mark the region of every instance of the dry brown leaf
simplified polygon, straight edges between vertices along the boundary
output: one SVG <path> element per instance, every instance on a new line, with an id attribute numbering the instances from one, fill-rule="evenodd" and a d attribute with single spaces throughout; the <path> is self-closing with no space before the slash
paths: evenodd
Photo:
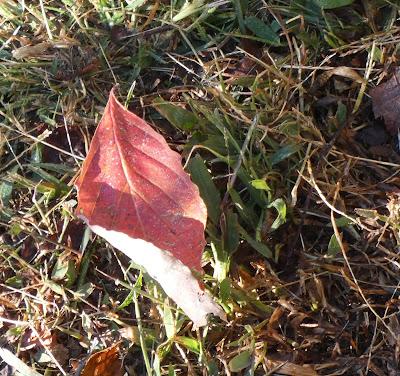
<path id="1" fill-rule="evenodd" d="M 360 84 L 364 82 L 363 78 L 353 69 L 349 67 L 344 66 L 340 66 L 325 72 L 319 75 L 316 81 L 314 89 L 315 90 L 324 86 L 332 76 L 340 76 L 351 80 Z"/>
<path id="2" fill-rule="evenodd" d="M 277 361 L 266 359 L 265 362 L 267 366 L 270 370 L 275 370 L 279 374 L 293 376 L 319 376 L 315 370 L 312 365 L 305 365 L 301 366 L 288 362 Z"/>
<path id="3" fill-rule="evenodd" d="M 41 56 L 46 53 L 49 48 L 53 45 L 49 42 L 42 42 L 35 45 L 24 46 L 16 49 L 12 52 L 13 57 L 16 59 L 22 59 L 30 57 L 36 57 Z"/>
<path id="4" fill-rule="evenodd" d="M 364 80 L 363 79 L 355 70 L 349 67 L 343 66 L 339 66 L 327 72 L 328 79 L 329 78 L 333 75 L 341 76 L 352 80 L 361 84 L 362 84 Z"/>
<path id="5" fill-rule="evenodd" d="M 95 353 L 90 356 L 80 376 L 124 376 L 124 370 L 122 366 L 122 361 L 119 357 L 119 348 L 120 342 L 110 347 L 105 349 L 101 351 Z"/>
<path id="6" fill-rule="evenodd" d="M 387 131 L 393 135 L 397 133 L 400 126 L 400 69 L 396 69 L 396 70 L 392 77 L 387 81 L 372 89 L 370 93 L 372 100 L 374 114 L 376 118 L 383 117 Z"/>

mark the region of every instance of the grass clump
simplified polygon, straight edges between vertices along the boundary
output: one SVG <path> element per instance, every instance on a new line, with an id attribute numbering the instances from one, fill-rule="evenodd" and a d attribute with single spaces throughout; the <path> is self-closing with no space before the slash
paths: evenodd
<path id="1" fill-rule="evenodd" d="M 368 2 L 329 0 L 257 1 L 95 1 L 6 1 L 1 3 L 0 66 L 0 248 L 0 346 L 39 374 L 78 374 L 90 354 L 119 342 L 126 374 L 278 374 L 291 375 L 370 374 L 382 375 L 398 373 L 398 224 L 398 142 L 385 131 L 382 121 L 373 117 L 369 90 L 390 75 L 398 58 L 398 6 L 393 2 L 377 0 Z M 133 111 L 147 120 L 180 152 L 208 208 L 207 245 L 204 255 L 205 282 L 228 315 L 229 323 L 213 321 L 208 328 L 192 332 L 190 323 L 145 273 L 133 268 L 125 257 L 98 238 L 92 239 L 83 224 L 75 218 L 76 193 L 73 187 L 110 90 L 117 83 L 122 101 Z M 9 357 L 0 367 L 11 367 Z"/>

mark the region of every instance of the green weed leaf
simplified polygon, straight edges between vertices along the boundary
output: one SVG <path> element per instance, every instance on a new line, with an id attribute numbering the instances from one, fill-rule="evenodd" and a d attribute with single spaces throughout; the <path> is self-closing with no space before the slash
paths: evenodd
<path id="1" fill-rule="evenodd" d="M 258 37 L 265 41 L 265 42 L 274 46 L 279 46 L 280 44 L 279 36 L 270 25 L 267 25 L 266 23 L 255 16 L 250 16 L 245 19 L 244 22 L 247 28 L 251 31 Z"/>
<path id="2" fill-rule="evenodd" d="M 246 368 L 250 365 L 252 353 L 248 350 L 247 350 L 240 353 L 230 360 L 229 364 L 228 365 L 231 372 L 238 372 Z"/>
<path id="3" fill-rule="evenodd" d="M 199 354 L 200 352 L 200 344 L 197 340 L 193 338 L 180 336 L 177 336 L 173 339 L 177 342 L 185 347 L 190 351 L 196 354 Z"/>
<path id="4" fill-rule="evenodd" d="M 175 127 L 180 130 L 184 131 L 188 131 L 193 130 L 195 126 L 199 123 L 199 119 L 191 112 L 179 106 L 177 106 L 167 102 L 163 99 L 159 97 L 153 100 L 152 104 L 160 114 L 164 117 Z"/>
<path id="5" fill-rule="evenodd" d="M 205 203 L 207 207 L 208 216 L 214 224 L 218 224 L 221 212 L 220 209 L 220 203 L 221 201 L 220 194 L 215 185 L 212 179 L 211 175 L 206 166 L 202 158 L 198 155 L 197 155 L 188 162 L 188 168 L 190 172 L 192 180 L 199 188 L 200 194 Z"/>
<path id="6" fill-rule="evenodd" d="M 341 250 L 341 249 L 338 241 L 335 234 L 332 234 L 328 246 L 328 253 L 326 253 L 330 256 L 335 256 L 342 251 Z"/>
<path id="7" fill-rule="evenodd" d="M 275 200 L 269 205 L 269 207 L 273 207 L 277 210 L 278 216 L 275 220 L 271 226 L 271 229 L 274 230 L 278 228 L 283 224 L 286 222 L 286 218 L 287 210 L 286 204 L 283 199 L 279 198 Z"/>
<path id="8" fill-rule="evenodd" d="M 355 1 L 353 0 L 317 0 L 317 2 L 323 10 L 324 9 L 333 9 L 349 5 L 353 3 Z"/>
<path id="9" fill-rule="evenodd" d="M 271 166 L 273 166 L 277 164 L 286 159 L 301 149 L 301 145 L 300 145 L 290 144 L 292 145 L 287 145 L 281 148 L 272 155 L 270 159 Z"/>
<path id="10" fill-rule="evenodd" d="M 250 16 L 245 19 L 245 26 L 258 37 L 267 43 L 274 46 L 278 46 L 281 44 L 279 36 L 273 29 L 270 25 L 266 24 L 265 22 L 254 16 Z"/>

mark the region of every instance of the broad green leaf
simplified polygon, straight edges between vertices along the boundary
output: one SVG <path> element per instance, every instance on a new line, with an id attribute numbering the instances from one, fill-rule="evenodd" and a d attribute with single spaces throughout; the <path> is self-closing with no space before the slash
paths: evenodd
<path id="1" fill-rule="evenodd" d="M 65 293 L 63 288 L 58 284 L 50 280 L 46 280 L 44 283 L 44 287 L 47 287 L 51 289 L 51 290 L 57 294 L 62 296 L 66 299 Z"/>
<path id="2" fill-rule="evenodd" d="M 66 276 L 66 285 L 67 287 L 71 287 L 73 285 L 77 278 L 77 272 L 75 263 L 73 260 L 69 260 L 68 262 L 68 266 Z"/>
<path id="3" fill-rule="evenodd" d="M 360 240 L 361 237 L 360 236 L 351 220 L 343 216 L 336 219 L 335 220 L 337 227 L 342 228 L 342 227 L 346 229 L 347 232 L 351 234 L 355 239 Z"/>
<path id="4" fill-rule="evenodd" d="M 48 182 L 52 183 L 58 187 L 60 187 L 58 189 L 66 191 L 69 191 L 70 188 L 64 183 L 63 183 L 53 175 L 48 173 L 42 169 L 33 165 L 27 165 L 25 166 L 31 170 L 31 171 L 35 173 L 42 179 L 43 179 Z"/>
<path id="5" fill-rule="evenodd" d="M 250 16 L 245 19 L 245 26 L 257 36 L 263 40 L 267 43 L 274 46 L 280 46 L 280 39 L 278 34 L 274 31 L 272 27 L 260 19 L 254 16 Z"/>
<path id="6" fill-rule="evenodd" d="M 353 0 L 316 0 L 316 1 L 322 9 L 333 9 L 349 5 L 353 3 L 355 1 Z"/>
<path id="7" fill-rule="evenodd" d="M 347 108 L 340 100 L 338 103 L 336 114 L 336 118 L 338 125 L 340 125 L 344 124 L 347 118 Z"/>
<path id="8" fill-rule="evenodd" d="M 81 312 L 81 316 L 82 330 L 83 328 L 85 332 L 89 339 L 92 337 L 93 333 L 93 323 L 89 315 L 84 311 Z"/>
<path id="9" fill-rule="evenodd" d="M 157 354 L 161 362 L 166 356 L 167 356 L 171 349 L 173 342 L 174 341 L 169 340 L 168 341 L 161 343 L 157 348 Z"/>
<path id="10" fill-rule="evenodd" d="M 74 292 L 74 296 L 78 299 L 85 300 L 89 297 L 94 290 L 94 286 L 90 283 L 85 283 L 76 291 Z"/>
<path id="11" fill-rule="evenodd" d="M 196 339 L 188 337 L 181 336 L 177 336 L 173 339 L 177 342 L 185 347 L 192 352 L 196 354 L 199 354 L 200 352 L 200 347 L 201 349 L 200 343 Z"/>
<path id="12" fill-rule="evenodd" d="M 225 225 L 222 229 L 222 234 L 223 248 L 229 255 L 236 251 L 239 244 L 238 221 L 237 214 L 233 213 L 231 210 L 227 210 L 225 217 Z"/>
<path id="13" fill-rule="evenodd" d="M 203 160 L 199 155 L 197 155 L 188 162 L 188 168 L 190 172 L 192 180 L 199 188 L 201 196 L 205 203 L 207 207 L 208 216 L 214 224 L 218 224 L 220 216 L 220 203 L 221 201 L 220 194 L 215 185 L 212 179 L 211 175 L 207 169 Z"/>
<path id="14" fill-rule="evenodd" d="M 249 350 L 247 350 L 240 353 L 230 360 L 229 364 L 228 365 L 231 372 L 238 372 L 246 368 L 251 364 L 251 360 L 252 354 Z"/>
<path id="15" fill-rule="evenodd" d="M 46 194 L 49 199 L 51 199 L 57 196 L 57 194 L 61 193 L 59 186 L 51 182 L 43 181 L 38 184 L 38 183 L 23 176 L 18 174 L 12 174 L 12 178 L 14 179 L 15 184 L 28 188 L 33 188 L 39 193 Z M 61 186 L 65 186 L 62 183 Z M 68 190 L 72 189 L 68 187 Z"/>
<path id="16" fill-rule="evenodd" d="M 120 310 L 128 306 L 133 302 L 134 290 L 130 290 L 129 294 L 128 294 L 124 300 L 117 308 L 117 310 Z"/>
<path id="17" fill-rule="evenodd" d="M 177 376 L 177 374 L 174 366 L 173 365 L 169 365 L 168 368 L 168 376 Z"/>
<path id="18" fill-rule="evenodd" d="M 191 112 L 179 106 L 174 105 L 170 103 L 159 97 L 153 100 L 152 104 L 160 114 L 164 117 L 174 126 L 179 129 L 183 131 L 190 131 L 199 123 L 199 119 Z"/>
<path id="19" fill-rule="evenodd" d="M 206 365 L 208 374 L 210 376 L 218 376 L 220 375 L 219 370 L 219 368 L 216 360 L 214 359 L 209 359 Z"/>
<path id="20" fill-rule="evenodd" d="M 22 232 L 22 228 L 20 224 L 16 222 L 14 223 L 12 223 L 9 229 L 8 233 L 13 236 L 17 236 Z"/>
<path id="21" fill-rule="evenodd" d="M 257 251 L 265 257 L 268 258 L 272 258 L 272 253 L 268 246 L 252 238 L 243 228 L 239 226 L 239 229 L 240 233 L 244 240 L 246 240 L 249 244 L 251 246 Z"/>
<path id="22" fill-rule="evenodd" d="M 328 250 L 327 254 L 330 256 L 335 256 L 339 253 L 341 252 L 341 248 L 335 234 L 332 234 L 328 246 Z"/>
<path id="23" fill-rule="evenodd" d="M 214 152 L 219 154 L 223 156 L 227 155 L 227 154 L 231 156 L 231 158 L 226 158 L 226 161 L 229 162 L 234 163 L 233 155 L 234 156 L 236 152 L 236 149 L 230 142 L 228 146 L 226 141 L 222 135 L 217 135 L 209 134 L 211 135 L 207 135 L 207 139 L 201 142 L 201 145 L 205 146 L 205 147 L 210 149 Z"/>
<path id="24" fill-rule="evenodd" d="M 164 304 L 163 315 L 163 323 L 165 328 L 166 334 L 168 339 L 171 340 L 173 339 L 176 333 L 176 330 L 175 319 L 171 309 L 167 304 Z"/>
<path id="25" fill-rule="evenodd" d="M 20 277 L 22 276 L 15 275 L 15 276 L 8 278 L 5 282 L 6 285 L 16 288 L 21 288 L 23 285 L 23 279 Z"/>
<path id="26" fill-rule="evenodd" d="M 12 215 L 10 211 L 11 210 L 8 210 L 10 200 L 12 196 L 12 194 L 14 187 L 14 181 L 12 177 L 12 175 L 10 175 L 8 179 L 0 182 L 0 217 L 5 216 L 3 217 L 8 218 Z M 20 166 L 16 166 L 11 169 L 11 173 L 15 173 L 18 171 L 19 167 Z"/>
<path id="27" fill-rule="evenodd" d="M 172 21 L 175 22 L 179 21 L 189 16 L 202 10 L 204 4 L 204 0 L 194 0 L 190 1 L 186 0 L 184 4 L 180 10 L 178 14 L 177 14 L 173 17 Z"/>
<path id="28" fill-rule="evenodd" d="M 60 258 L 58 258 L 56 263 L 52 271 L 51 279 L 57 281 L 59 281 L 63 279 L 66 275 L 68 268 L 68 261 L 64 259 Z"/>
<path id="29" fill-rule="evenodd" d="M 233 188 L 229 190 L 229 194 L 237 212 L 242 220 L 248 225 L 251 227 L 255 227 L 257 223 L 257 217 L 253 209 L 249 208 L 243 201 L 240 196 L 235 189 L 234 190 Z"/>
<path id="30" fill-rule="evenodd" d="M 251 185 L 255 188 L 259 190 L 261 190 L 270 191 L 271 189 L 267 184 L 265 180 L 263 179 L 256 179 L 251 181 Z"/>
<path id="31" fill-rule="evenodd" d="M 8 207 L 11 197 L 14 185 L 13 184 L 11 181 L 4 181 L 0 183 L 0 205 L 3 207 Z"/>
<path id="32" fill-rule="evenodd" d="M 44 163 L 30 163 L 29 165 L 27 164 L 23 166 L 29 167 L 29 166 L 37 168 L 39 168 L 62 174 L 66 173 L 72 176 L 76 173 L 76 169 L 72 168 L 71 167 L 64 164 Z"/>
<path id="33" fill-rule="evenodd" d="M 220 282 L 219 287 L 219 296 L 222 302 L 225 303 L 228 301 L 231 295 L 231 282 L 229 278 L 227 277 Z"/>
<path id="34" fill-rule="evenodd" d="M 346 217 L 342 216 L 343 217 L 336 218 L 335 221 L 337 226 L 340 227 L 344 227 L 348 226 L 352 224 L 352 221 Z"/>
<path id="35" fill-rule="evenodd" d="M 43 365 L 51 362 L 52 360 L 51 356 L 47 353 L 45 349 L 40 349 L 39 351 L 35 353 L 34 358 L 38 363 Z"/>
<path id="36" fill-rule="evenodd" d="M 272 166 L 273 166 L 289 157 L 293 154 L 297 152 L 301 149 L 301 145 L 300 145 L 290 144 L 292 145 L 287 145 L 281 148 L 273 154 L 270 158 L 271 167 Z"/>
<path id="37" fill-rule="evenodd" d="M 135 11 L 138 8 L 143 5 L 146 1 L 147 0 L 133 0 L 133 1 L 128 3 L 128 5 L 125 5 L 125 8 L 128 9 Z"/>
<path id="38" fill-rule="evenodd" d="M 74 283 L 77 277 L 76 267 L 74 262 L 72 261 L 74 260 L 70 260 L 59 258 L 58 258 L 56 263 L 53 269 L 51 278 L 55 281 L 59 281 L 64 280 L 66 281 L 66 286 L 69 287 Z"/>
<path id="39" fill-rule="evenodd" d="M 252 186 L 251 181 L 254 180 L 245 169 L 241 167 L 239 170 L 238 174 L 238 178 L 245 184 L 250 194 L 252 199 L 255 203 L 261 207 L 265 207 L 266 204 L 268 204 L 268 201 L 265 194 L 265 191 L 257 189 Z"/>
<path id="40" fill-rule="evenodd" d="M 356 208 L 355 211 L 359 216 L 370 219 L 375 219 L 379 218 L 379 215 L 377 211 L 378 210 L 370 209 Z"/>
<path id="41" fill-rule="evenodd" d="M 228 252 L 223 248 L 222 249 L 222 245 L 217 242 L 211 242 L 211 248 L 213 255 L 215 264 L 214 265 L 214 271 L 213 276 L 219 281 L 221 281 L 226 278 L 230 265 L 230 256 Z"/>
<path id="42" fill-rule="evenodd" d="M 42 161 L 43 153 L 43 144 L 37 143 L 32 150 L 31 158 L 31 162 L 34 163 L 39 163 Z M 29 166 L 28 164 L 27 166 Z"/>
<path id="43" fill-rule="evenodd" d="M 22 334 L 24 333 L 27 328 L 27 326 L 21 325 L 17 326 L 11 326 L 7 331 L 4 336 L 5 338 L 14 337 L 18 337 Z"/>
<path id="44" fill-rule="evenodd" d="M 286 222 L 286 217 L 287 211 L 286 204 L 283 199 L 279 198 L 275 200 L 267 207 L 273 207 L 277 210 L 278 214 L 278 216 L 275 220 L 271 226 L 271 229 L 274 230 L 276 229 Z"/>

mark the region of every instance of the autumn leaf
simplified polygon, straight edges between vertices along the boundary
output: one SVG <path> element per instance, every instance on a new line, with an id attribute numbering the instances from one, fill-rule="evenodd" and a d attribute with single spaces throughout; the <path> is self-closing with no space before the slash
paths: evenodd
<path id="1" fill-rule="evenodd" d="M 207 314 L 212 313 L 222 317 L 222 311 L 207 292 L 202 290 L 191 270 L 201 271 L 201 256 L 205 243 L 204 232 L 207 216 L 207 210 L 196 185 L 192 183 L 188 174 L 183 170 L 179 154 L 170 149 L 165 139 L 143 120 L 123 107 L 117 100 L 112 90 L 102 119 L 91 142 L 90 149 L 77 182 L 78 194 L 78 204 L 77 213 L 90 227 L 95 233 L 101 236 L 132 259 L 136 263 L 144 267 L 150 275 L 158 281 L 165 291 L 185 312 L 193 321 L 196 326 L 207 325 Z"/>
<path id="2" fill-rule="evenodd" d="M 121 376 L 125 374 L 125 372 L 122 366 L 122 361 L 119 356 L 119 352 L 118 350 L 120 342 L 110 347 L 105 349 L 101 351 L 95 353 L 91 355 L 85 365 L 81 374 L 83 376 Z"/>
<path id="3" fill-rule="evenodd" d="M 372 89 L 370 93 L 372 100 L 374 114 L 376 118 L 383 117 L 387 131 L 393 135 L 397 134 L 400 127 L 400 69 L 396 69 L 396 71 L 389 80 Z"/>

